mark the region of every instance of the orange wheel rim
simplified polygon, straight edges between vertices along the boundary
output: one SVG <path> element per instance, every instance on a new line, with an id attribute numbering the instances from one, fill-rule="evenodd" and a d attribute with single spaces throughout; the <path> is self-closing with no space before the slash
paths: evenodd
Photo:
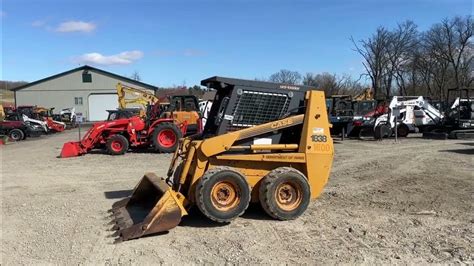
<path id="1" fill-rule="evenodd" d="M 236 184 L 232 182 L 226 181 L 222 181 L 217 183 L 216 183 L 212 189 L 211 194 L 211 198 L 213 206 L 220 211 L 228 211 L 234 208 L 239 204 L 240 200 L 240 190 Z"/>
<path id="2" fill-rule="evenodd" d="M 285 211 L 292 211 L 298 208 L 302 201 L 302 197 L 301 188 L 299 185 L 292 182 L 285 182 L 278 185 L 276 189 L 276 195 L 275 193 L 276 202 L 279 208 Z"/>

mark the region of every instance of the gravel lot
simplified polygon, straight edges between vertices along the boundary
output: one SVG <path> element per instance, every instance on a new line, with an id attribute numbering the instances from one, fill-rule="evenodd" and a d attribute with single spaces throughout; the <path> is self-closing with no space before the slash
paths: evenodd
<path id="1" fill-rule="evenodd" d="M 180 225 L 166 234 L 113 244 L 107 211 L 116 200 L 128 194 L 145 172 L 150 171 L 165 175 L 171 155 L 162 154 L 132 153 L 116 157 L 96 153 L 74 158 L 56 159 L 64 142 L 77 138 L 77 129 L 60 134 L 33 139 L 0 147 L 2 174 L 1 190 L 2 210 L 1 214 L 2 264 L 8 265 L 41 263 L 70 264 L 215 263 L 242 263 L 246 264 L 267 263 L 328 263 L 474 263 L 474 155 L 474 142 L 462 140 L 425 140 L 415 136 L 405 139 L 396 144 L 391 139 L 382 142 L 350 140 L 335 144 L 336 153 L 330 180 L 321 197 L 312 203 L 304 215 L 297 220 L 285 222 L 275 221 L 266 216 L 259 206 L 251 206 L 245 215 L 232 223 L 224 226 L 211 222 L 196 211 L 185 217 Z"/>

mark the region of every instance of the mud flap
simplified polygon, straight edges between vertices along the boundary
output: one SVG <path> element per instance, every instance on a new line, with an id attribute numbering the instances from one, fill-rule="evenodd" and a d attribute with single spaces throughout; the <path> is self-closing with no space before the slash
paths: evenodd
<path id="1" fill-rule="evenodd" d="M 82 154 L 83 154 L 81 147 L 79 142 L 68 142 L 64 144 L 60 154 L 60 158 L 65 158 L 78 156 Z"/>
<path id="2" fill-rule="evenodd" d="M 113 204 L 111 211 L 114 218 L 112 230 L 117 230 L 113 236 L 118 237 L 116 241 L 124 241 L 141 237 L 142 236 L 167 231 L 177 226 L 180 222 L 183 215 L 188 215 L 183 205 L 185 200 L 184 196 L 180 193 L 175 191 L 166 183 L 165 179 L 157 177 L 154 173 L 147 173 L 136 186 L 131 196 Z"/>

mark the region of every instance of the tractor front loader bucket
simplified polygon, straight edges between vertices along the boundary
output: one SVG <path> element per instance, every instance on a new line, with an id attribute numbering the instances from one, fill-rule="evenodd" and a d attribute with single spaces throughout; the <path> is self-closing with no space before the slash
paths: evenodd
<path id="1" fill-rule="evenodd" d="M 175 191 L 168 185 L 164 179 L 158 177 L 152 173 L 147 173 L 141 180 L 134 189 L 132 195 L 127 198 L 114 203 L 111 210 L 114 221 L 113 229 L 118 231 L 113 236 L 118 237 L 117 241 L 124 241 L 155 233 L 167 231 L 177 226 L 180 222 L 182 216 L 187 215 L 184 205 L 185 197 L 180 193 Z"/>
<path id="2" fill-rule="evenodd" d="M 61 151 L 60 157 L 63 158 L 74 157 L 83 154 L 82 148 L 80 146 L 80 142 L 65 142 Z"/>

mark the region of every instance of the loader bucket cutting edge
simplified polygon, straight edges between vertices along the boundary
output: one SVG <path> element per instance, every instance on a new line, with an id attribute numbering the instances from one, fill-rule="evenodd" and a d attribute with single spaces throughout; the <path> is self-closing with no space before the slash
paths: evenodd
<path id="1" fill-rule="evenodd" d="M 118 202 L 114 203 L 111 210 L 114 218 L 114 225 L 113 229 L 117 230 L 115 236 L 119 236 L 117 240 L 122 241 L 138 238 L 142 236 L 167 231 L 177 226 L 181 222 L 181 217 L 187 214 L 182 202 L 184 196 L 178 192 L 173 191 L 163 178 L 158 177 L 152 173 L 147 173 L 136 186 L 131 196 Z"/>
<path id="2" fill-rule="evenodd" d="M 79 144 L 79 142 L 67 142 L 66 144 L 65 142 L 61 151 L 60 157 L 63 158 L 73 157 L 81 155 L 81 148 Z"/>

